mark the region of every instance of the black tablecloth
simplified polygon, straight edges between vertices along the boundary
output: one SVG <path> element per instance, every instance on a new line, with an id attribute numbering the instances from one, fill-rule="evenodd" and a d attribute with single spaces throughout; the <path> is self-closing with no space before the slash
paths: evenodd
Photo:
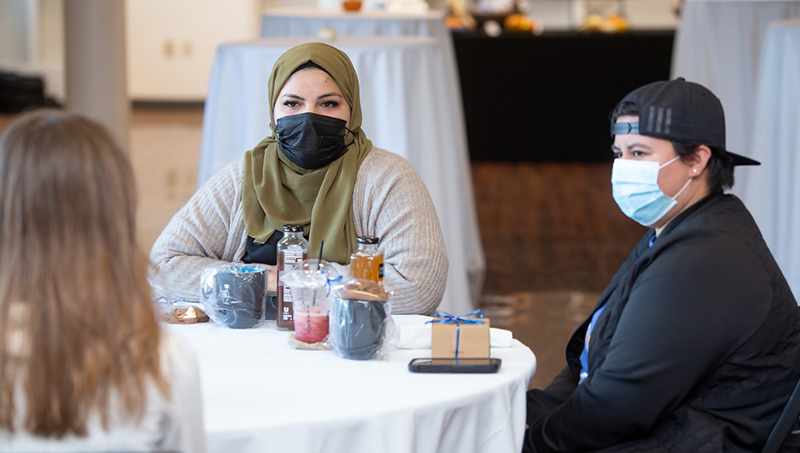
<path id="1" fill-rule="evenodd" d="M 646 83 L 669 79 L 674 30 L 633 32 L 615 35 L 556 32 L 539 35 L 509 35 L 492 38 L 478 34 L 453 34 L 463 99 L 471 160 L 544 161 L 593 161 L 610 160 L 609 114 L 625 94 Z"/>

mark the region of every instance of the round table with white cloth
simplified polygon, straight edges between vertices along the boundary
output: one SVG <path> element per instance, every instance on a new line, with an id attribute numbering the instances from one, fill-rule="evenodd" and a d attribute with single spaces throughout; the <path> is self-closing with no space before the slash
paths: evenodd
<path id="1" fill-rule="evenodd" d="M 514 339 L 509 348 L 491 348 L 491 356 L 503 359 L 497 374 L 426 374 L 409 372 L 408 363 L 413 357 L 430 357 L 430 350 L 403 350 L 390 347 L 384 360 L 355 361 L 342 358 L 330 351 L 296 350 L 287 343 L 290 332 L 277 330 L 273 324 L 254 329 L 234 330 L 206 323 L 191 325 L 169 325 L 170 331 L 185 338 L 194 348 L 198 359 L 202 389 L 207 447 L 208 453 L 266 453 L 270 452 L 427 453 L 455 452 L 464 453 L 515 453 L 521 451 L 525 428 L 526 390 L 536 368 L 536 359 L 531 350 Z M 396 323 L 421 325 L 431 318 L 410 315 L 394 317 Z"/>
<path id="2" fill-rule="evenodd" d="M 331 10 L 316 8 L 293 7 L 285 8 L 268 8 L 263 11 L 260 32 L 261 37 L 300 36 L 316 35 L 321 28 L 330 28 L 340 35 L 354 35 L 373 36 L 377 35 L 434 37 L 443 41 L 450 40 L 449 32 L 444 23 L 444 13 L 440 11 L 414 12 L 391 12 L 376 10 L 365 10 L 355 13 L 338 10 Z"/>
<path id="3" fill-rule="evenodd" d="M 758 224 L 765 240 L 788 282 L 796 298 L 800 297 L 800 215 L 800 19 L 773 22 L 767 31 L 761 56 L 754 105 L 754 119 L 752 130 L 751 156 L 762 163 L 762 167 L 756 167 L 749 177 L 742 193 L 742 197 Z"/>
<path id="4" fill-rule="evenodd" d="M 800 0 L 687 0 L 682 4 L 680 21 L 676 33 L 671 72 L 672 78 L 683 77 L 687 80 L 701 84 L 713 92 L 721 101 L 725 112 L 726 126 L 726 147 L 733 152 L 752 157 L 751 138 L 753 127 L 756 80 L 761 51 L 768 26 L 773 21 L 800 16 Z M 761 170 L 757 167 L 738 167 L 736 171 L 736 184 L 731 192 L 739 195 L 743 194 L 752 175 Z"/>

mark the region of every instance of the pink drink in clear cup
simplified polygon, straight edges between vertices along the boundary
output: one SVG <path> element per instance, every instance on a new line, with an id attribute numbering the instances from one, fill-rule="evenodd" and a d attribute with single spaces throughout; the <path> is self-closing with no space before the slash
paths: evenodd
<path id="1" fill-rule="evenodd" d="M 300 311 L 295 311 L 295 338 L 300 341 L 307 343 L 315 343 L 320 342 L 327 337 L 329 330 L 328 314 L 327 310 L 323 311 L 318 310 L 317 307 L 310 307 Z"/>
<path id="2" fill-rule="evenodd" d="M 328 336 L 329 330 L 328 314 L 331 296 L 330 280 L 335 280 L 338 276 L 333 268 L 324 260 L 318 265 L 316 260 L 307 260 L 302 263 L 301 269 L 295 270 L 282 275 L 280 280 L 291 289 L 293 301 L 294 336 L 296 340 L 306 343 L 317 343 L 322 341 Z"/>

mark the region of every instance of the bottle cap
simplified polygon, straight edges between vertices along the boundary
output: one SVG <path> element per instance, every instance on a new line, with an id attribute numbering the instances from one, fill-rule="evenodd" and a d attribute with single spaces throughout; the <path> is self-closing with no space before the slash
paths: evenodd
<path id="1" fill-rule="evenodd" d="M 374 236 L 363 236 L 357 238 L 357 242 L 360 244 L 379 244 L 379 238 Z"/>
<path id="2" fill-rule="evenodd" d="M 300 232 L 300 233 L 304 232 L 304 225 L 288 224 L 283 226 L 282 230 L 285 232 Z"/>

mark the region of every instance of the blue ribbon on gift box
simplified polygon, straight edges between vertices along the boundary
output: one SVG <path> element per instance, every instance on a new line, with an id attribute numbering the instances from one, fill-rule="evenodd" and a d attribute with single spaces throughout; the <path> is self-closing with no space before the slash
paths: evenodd
<path id="1" fill-rule="evenodd" d="M 437 319 L 427 321 L 426 323 L 456 324 L 457 333 L 455 352 L 455 359 L 458 359 L 458 354 L 460 342 L 460 324 L 484 324 L 485 322 L 481 320 L 485 315 L 482 309 L 478 309 L 464 316 L 458 317 L 445 312 L 437 312 L 432 315 Z"/>

